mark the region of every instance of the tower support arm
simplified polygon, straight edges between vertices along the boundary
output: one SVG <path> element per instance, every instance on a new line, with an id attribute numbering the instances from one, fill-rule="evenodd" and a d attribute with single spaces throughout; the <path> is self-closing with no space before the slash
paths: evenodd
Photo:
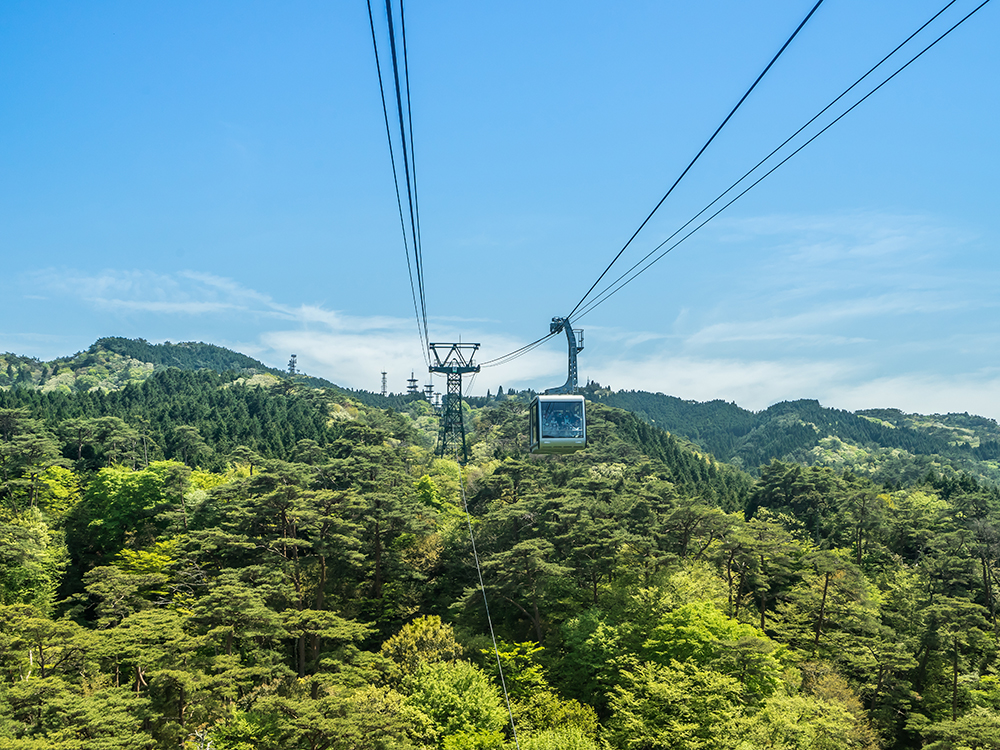
<path id="1" fill-rule="evenodd" d="M 550 325 L 550 333 L 557 333 L 561 330 L 566 332 L 568 344 L 568 376 L 566 381 L 562 386 L 545 390 L 544 394 L 574 394 L 578 385 L 577 354 L 583 348 L 582 331 L 574 331 L 569 318 L 554 317 Z M 579 343 L 577 335 L 579 333 Z"/>

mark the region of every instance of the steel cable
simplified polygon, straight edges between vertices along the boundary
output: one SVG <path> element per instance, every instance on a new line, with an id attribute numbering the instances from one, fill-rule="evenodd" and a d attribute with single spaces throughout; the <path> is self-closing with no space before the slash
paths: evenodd
<path id="1" fill-rule="evenodd" d="M 569 321 L 586 300 L 600 282 L 658 210 L 685 176 L 741 106 L 820 6 L 824 0 L 818 0 L 798 26 L 767 65 L 714 132 L 648 215 L 584 295 L 565 318 Z"/>
<path id="2" fill-rule="evenodd" d="M 623 288 L 674 249 L 694 234 L 768 177 L 884 86 L 985 6 L 991 0 L 985 0 L 895 71 L 863 97 L 820 130 L 714 213 L 662 253 L 626 279 L 633 270 L 719 200 L 733 189 L 775 153 L 777 149 L 735 183 L 676 232 L 662 242 L 642 260 L 623 274 L 585 307 L 577 317 L 579 320 Z M 868 72 L 837 99 L 834 103 L 866 77 L 872 71 Z M 954 3 L 949 3 L 944 9 L 934 16 L 932 20 Z M 923 25 L 906 42 L 927 25 Z M 898 47 L 889 56 L 899 49 Z M 786 144 L 787 140 L 779 148 Z"/>

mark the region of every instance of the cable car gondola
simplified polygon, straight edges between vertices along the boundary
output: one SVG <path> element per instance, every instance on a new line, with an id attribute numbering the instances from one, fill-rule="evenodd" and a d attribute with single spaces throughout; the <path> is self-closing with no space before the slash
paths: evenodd
<path id="1" fill-rule="evenodd" d="M 571 453 L 587 447 L 585 404 L 584 396 L 574 394 L 577 384 L 577 352 L 583 348 L 582 331 L 574 331 L 568 319 L 553 318 L 549 333 L 556 333 L 565 329 L 569 344 L 569 372 L 567 382 L 562 387 L 550 389 L 534 398 L 529 406 L 529 451 L 534 454 L 556 454 Z M 579 334 L 579 344 L 575 334 Z"/>
<path id="2" fill-rule="evenodd" d="M 562 394 L 555 395 L 543 394 L 537 396 L 532 400 L 529 413 L 530 425 L 530 452 L 538 454 L 551 454 L 570 453 L 586 447 L 585 399 L 582 395 Z"/>

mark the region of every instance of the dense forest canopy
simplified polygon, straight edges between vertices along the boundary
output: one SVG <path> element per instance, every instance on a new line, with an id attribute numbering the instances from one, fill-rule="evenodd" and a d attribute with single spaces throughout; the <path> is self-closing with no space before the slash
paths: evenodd
<path id="1" fill-rule="evenodd" d="M 747 421 L 733 404 L 700 405 L 721 415 L 712 431 L 697 422 L 698 405 L 671 406 L 689 422 L 689 440 L 659 429 L 661 418 L 615 409 L 608 394 L 589 393 L 589 448 L 567 456 L 530 456 L 526 449 L 526 400 L 511 393 L 466 407 L 472 459 L 466 467 L 432 454 L 438 417 L 426 401 L 402 399 L 397 408 L 369 407 L 343 392 L 241 367 L 220 373 L 198 349 L 184 370 L 137 358 L 147 352 L 115 351 L 143 374 L 106 387 L 44 388 L 59 368 L 27 359 L 0 395 L 0 746 L 14 748 L 476 748 L 513 748 L 512 721 L 523 749 L 1000 748 L 1000 684 L 997 619 L 1000 554 L 1000 493 L 982 472 L 962 472 L 957 451 L 972 451 L 995 440 L 995 423 L 966 415 L 931 420 L 888 410 L 851 415 L 807 402 L 780 404 Z M 814 434 L 842 424 L 807 447 L 813 461 L 771 455 L 750 473 L 713 457 L 704 435 L 742 434 L 735 447 L 780 442 L 778 426 L 808 419 Z M 107 367 L 105 382 L 116 377 L 104 344 L 84 368 Z M 477 555 L 498 645 L 495 656 L 475 562 Z M 895 466 L 877 451 L 897 451 Z"/>

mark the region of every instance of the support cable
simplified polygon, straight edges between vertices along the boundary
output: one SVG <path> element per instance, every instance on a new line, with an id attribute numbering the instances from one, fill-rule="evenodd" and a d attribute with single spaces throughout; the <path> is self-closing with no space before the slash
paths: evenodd
<path id="1" fill-rule="evenodd" d="M 400 221 L 411 291 L 422 350 L 425 361 L 429 366 L 429 360 L 426 327 L 421 327 L 421 317 L 410 254 L 397 171 L 391 129 L 389 121 L 376 34 L 371 4 L 371 0 L 367 0 L 367 4 L 380 92 L 395 188 Z"/>
<path id="2" fill-rule="evenodd" d="M 484 362 L 480 363 L 480 368 L 497 366 L 505 364 L 526 354 L 546 341 L 559 333 L 558 331 L 546 335 L 516 350 Z"/>
<path id="3" fill-rule="evenodd" d="M 824 0 L 818 0 L 809 12 L 737 103 L 656 205 L 586 293 L 579 301 L 565 318 L 570 320 L 604 277 L 658 210 L 681 181 L 729 121 L 774 64 L 820 6 Z"/>
<path id="4" fill-rule="evenodd" d="M 696 214 L 611 283 L 584 309 L 583 314 L 593 308 L 604 294 L 646 261 L 656 252 L 689 226 L 751 175 L 790 142 L 818 119 L 886 62 L 891 57 L 955 3 L 958 0 L 951 0 L 947 4 L 904 40 L 839 95 L 744 174 Z"/>
<path id="5" fill-rule="evenodd" d="M 482 593 L 489 628 L 497 663 L 498 672 L 509 717 L 510 724 L 516 748 L 520 750 L 518 738 L 509 696 L 504 676 L 494 629 L 490 612 L 480 563 L 477 551 L 465 489 L 463 470 L 460 465 L 459 470 L 459 484 L 468 527 L 470 540 L 478 577 L 480 589 Z"/>
<path id="6" fill-rule="evenodd" d="M 417 183 L 417 176 L 412 121 L 412 114 L 405 26 L 404 2 L 400 0 L 399 5 L 406 107 L 406 118 L 409 135 L 409 168 L 407 174 L 409 192 L 409 179 L 412 173 L 411 220 L 414 249 L 416 260 L 418 284 L 425 339 L 429 341 L 425 293 L 421 231 Z M 390 0 L 386 0 L 387 14 L 389 18 L 390 41 L 393 53 L 394 76 L 396 81 L 397 103 L 400 97 L 399 80 L 395 50 Z M 406 133 L 403 129 L 403 113 L 400 105 L 400 122 L 401 134 Z M 404 159 L 407 154 L 404 138 Z"/>
<path id="7" fill-rule="evenodd" d="M 991 0 L 984 1 L 894 72 L 863 97 L 824 127 L 772 168 L 680 239 L 628 278 L 625 278 L 638 264 L 624 274 L 584 308 L 576 318 L 578 320 L 601 304 L 698 231 L 777 170 L 893 79 L 987 4 Z M 653 252 L 664 246 L 677 232 L 655 248 Z M 723 196 L 745 178 L 745 176 L 726 191 Z M 697 214 L 700 216 L 708 207 Z M 718 197 L 709 207 L 720 199 Z"/>

